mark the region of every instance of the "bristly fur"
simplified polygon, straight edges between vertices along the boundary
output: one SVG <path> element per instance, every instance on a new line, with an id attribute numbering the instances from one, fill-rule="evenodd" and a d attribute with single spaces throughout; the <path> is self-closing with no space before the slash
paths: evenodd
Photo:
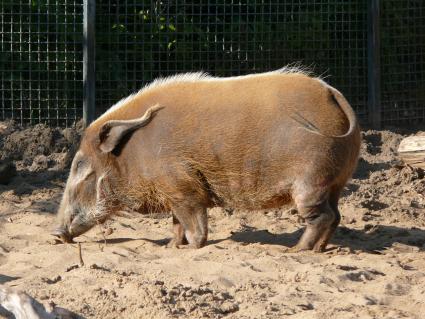
<path id="1" fill-rule="evenodd" d="M 114 187 L 117 193 L 115 194 L 123 208 L 141 213 L 154 214 L 170 211 L 170 198 L 163 190 L 160 184 L 145 180 L 140 176 L 135 179 L 136 182 L 132 184 L 125 180 L 116 180 Z"/>
<path id="2" fill-rule="evenodd" d="M 229 77 L 215 77 L 210 75 L 206 72 L 195 72 L 178 74 L 156 79 L 136 92 L 122 99 L 106 111 L 103 115 L 98 118 L 95 122 L 103 118 L 104 116 L 113 112 L 128 104 L 134 99 L 144 93 L 157 88 L 163 87 L 170 84 L 177 83 L 197 82 L 204 81 L 229 81 L 242 78 L 258 76 L 266 76 L 274 73 L 283 74 L 302 74 L 308 76 L 312 76 L 313 74 L 310 67 L 303 66 L 299 63 L 292 63 L 274 71 Z"/>
<path id="3" fill-rule="evenodd" d="M 85 217 L 87 221 L 96 221 L 96 223 L 101 223 L 108 218 L 111 214 L 111 212 L 114 212 L 121 207 L 119 207 L 119 199 L 112 189 L 111 180 L 111 171 L 107 170 L 98 181 L 96 192 L 96 199 L 95 204 L 89 207 L 84 207 L 84 210 L 88 213 L 86 213 Z"/>
<path id="4" fill-rule="evenodd" d="M 300 74 L 308 76 L 313 76 L 314 74 L 312 70 L 312 67 L 305 66 L 300 63 L 301 62 L 294 62 L 296 63 L 291 63 L 275 71 L 269 72 L 271 73 L 290 74 Z"/>
<path id="5" fill-rule="evenodd" d="M 110 108 L 101 116 L 97 119 L 100 119 L 104 116 L 111 113 L 120 108 L 124 106 L 130 102 L 135 98 L 141 94 L 149 90 L 154 88 L 161 87 L 167 84 L 179 82 L 196 82 L 205 79 L 213 78 L 205 72 L 195 72 L 193 73 L 188 73 L 178 74 L 162 78 L 155 79 L 154 81 L 140 89 L 139 91 L 132 94 L 122 99 Z"/>
<path id="6" fill-rule="evenodd" d="M 273 206 L 277 201 L 284 205 L 289 204 L 291 200 L 288 194 L 280 194 L 278 197 L 271 189 L 259 186 L 256 182 L 255 172 L 240 172 L 222 171 L 213 164 L 204 159 L 201 163 L 186 156 L 180 160 L 185 162 L 190 168 L 181 182 L 185 184 L 191 185 L 191 191 L 196 193 L 203 198 L 207 192 L 210 197 L 211 203 L 215 206 L 226 206 L 235 208 L 250 209 L 253 207 L 259 207 L 266 208 Z M 133 183 L 108 174 L 108 190 L 104 190 L 105 193 L 103 198 L 98 198 L 95 206 L 91 209 L 87 208 L 88 213 L 87 216 L 88 220 L 102 221 L 109 217 L 120 210 L 124 210 L 153 215 L 160 213 L 170 212 L 172 203 L 177 199 L 173 197 L 174 192 L 167 191 L 166 187 L 157 181 L 146 180 L 140 176 L 135 177 Z M 228 188 L 229 184 L 233 180 L 255 181 L 253 183 L 250 182 L 236 192 Z M 202 172 L 203 181 L 196 172 Z"/>
<path id="7" fill-rule="evenodd" d="M 249 171 L 237 172 L 229 170 L 224 170 L 211 161 L 206 157 L 195 161 L 190 155 L 180 152 L 180 160 L 185 162 L 190 168 L 191 173 L 187 174 L 187 178 L 198 192 L 207 192 L 212 200 L 215 206 L 221 206 L 242 209 L 251 209 L 254 207 L 268 208 L 273 203 L 277 201 L 287 205 L 291 200 L 287 195 L 283 193 L 276 196 L 276 192 L 259 180 L 257 171 Z M 243 187 L 236 187 L 237 191 L 228 186 L 233 181 L 244 184 Z M 240 161 L 236 157 L 234 161 Z M 202 174 L 201 179 L 198 173 Z M 230 166 L 237 166 L 237 164 Z"/>

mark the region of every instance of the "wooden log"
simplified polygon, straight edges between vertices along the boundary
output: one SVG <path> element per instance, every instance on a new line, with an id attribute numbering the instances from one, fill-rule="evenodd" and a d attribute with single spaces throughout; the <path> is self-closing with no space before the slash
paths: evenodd
<path id="1" fill-rule="evenodd" d="M 42 304 L 24 292 L 0 285 L 0 305 L 15 316 L 16 319 L 62 319 L 83 318 L 74 313 L 65 309 L 59 307 L 53 306 L 46 307 Z"/>
<path id="2" fill-rule="evenodd" d="M 401 141 L 398 150 L 398 154 L 401 160 L 405 163 L 411 166 L 420 168 L 425 169 L 425 135 L 421 135 L 417 136 L 411 136 L 406 138 Z"/>
<path id="3" fill-rule="evenodd" d="M 37 301 L 28 295 L 22 292 L 3 286 L 4 287 L 0 287 L 0 304 L 7 310 L 14 314 L 15 318 L 20 319 L 32 318 L 37 319 L 55 319 L 55 315 L 47 312 L 42 304 Z"/>

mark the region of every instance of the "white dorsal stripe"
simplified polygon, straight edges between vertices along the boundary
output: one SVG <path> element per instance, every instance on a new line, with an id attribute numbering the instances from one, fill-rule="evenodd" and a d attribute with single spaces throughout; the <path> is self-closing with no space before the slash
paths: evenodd
<path id="1" fill-rule="evenodd" d="M 150 90 L 168 85 L 174 83 L 200 82 L 201 81 L 228 81 L 245 78 L 263 76 L 279 73 L 280 74 L 299 74 L 310 75 L 311 71 L 298 65 L 289 65 L 274 71 L 262 73 L 257 73 L 239 76 L 229 77 L 214 77 L 205 72 L 199 72 L 178 74 L 162 78 L 155 79 L 153 82 L 147 85 L 140 90 L 122 99 L 111 107 L 93 123 L 100 121 L 107 115 L 125 106 L 126 105 L 138 96 Z"/>

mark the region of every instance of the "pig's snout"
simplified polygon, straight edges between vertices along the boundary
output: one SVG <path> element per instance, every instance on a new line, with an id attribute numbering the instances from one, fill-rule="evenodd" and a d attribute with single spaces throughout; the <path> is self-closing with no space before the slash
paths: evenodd
<path id="1" fill-rule="evenodd" d="M 73 237 L 65 227 L 59 226 L 61 227 L 57 227 L 52 233 L 52 235 L 60 239 L 62 242 L 67 243 L 73 243 Z"/>
<path id="2" fill-rule="evenodd" d="M 74 214 L 74 216 L 68 223 L 62 219 L 60 223 L 59 221 L 59 226 L 51 234 L 65 243 L 72 243 L 74 238 L 79 236 L 85 233 L 98 223 L 101 223 L 105 220 L 98 220 L 93 218 L 89 219 L 86 216 L 86 214 L 79 212 L 78 214 Z"/>

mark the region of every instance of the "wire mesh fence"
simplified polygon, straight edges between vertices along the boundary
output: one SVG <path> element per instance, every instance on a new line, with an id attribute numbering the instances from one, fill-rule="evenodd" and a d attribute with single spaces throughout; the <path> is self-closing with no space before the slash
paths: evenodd
<path id="1" fill-rule="evenodd" d="M 218 76 L 240 75 L 277 69 L 289 63 L 298 62 L 310 68 L 344 93 L 364 124 L 369 116 L 368 100 L 368 0 L 308 0 L 304 1 L 286 0 L 172 0 L 168 1 L 150 0 L 57 0 L 35 0 L 21 1 L 3 0 L 0 5 L 1 57 L 0 61 L 1 83 L 0 119 L 12 118 L 24 123 L 46 122 L 52 125 L 68 125 L 82 117 L 83 93 L 83 1 L 96 1 L 96 86 L 95 104 L 97 113 L 101 113 L 116 102 L 156 78 L 177 73 L 203 70 Z M 382 116 L 383 124 L 414 123 L 425 120 L 425 2 L 417 0 L 381 0 L 381 48 Z"/>
<path id="2" fill-rule="evenodd" d="M 96 106 L 101 112 L 120 98 L 139 88 L 156 77 L 182 72 L 203 70 L 218 76 L 230 76 L 277 69 L 295 61 L 312 68 L 316 74 L 323 74 L 346 94 L 360 116 L 366 115 L 367 68 L 366 63 L 367 24 L 367 1 L 226 1 L 222 0 L 180 1 L 126 1 L 110 0 L 97 3 L 96 55 Z"/>
<path id="3" fill-rule="evenodd" d="M 14 119 L 22 123 L 33 123 L 46 122 L 52 125 L 64 125 L 81 117 L 82 85 L 82 6 L 81 1 L 65 0 L 56 1 L 50 0 L 32 0 L 24 1 L 2 0 L 0 6 L 0 34 L 1 56 L 0 61 L 1 83 L 0 94 L 1 98 L 0 119 Z"/>
<path id="4" fill-rule="evenodd" d="M 397 125 L 424 122 L 425 118 L 425 1 L 406 0 L 406 1 L 392 0 L 381 1 L 381 64 L 382 102 L 382 119 L 384 123 Z"/>

